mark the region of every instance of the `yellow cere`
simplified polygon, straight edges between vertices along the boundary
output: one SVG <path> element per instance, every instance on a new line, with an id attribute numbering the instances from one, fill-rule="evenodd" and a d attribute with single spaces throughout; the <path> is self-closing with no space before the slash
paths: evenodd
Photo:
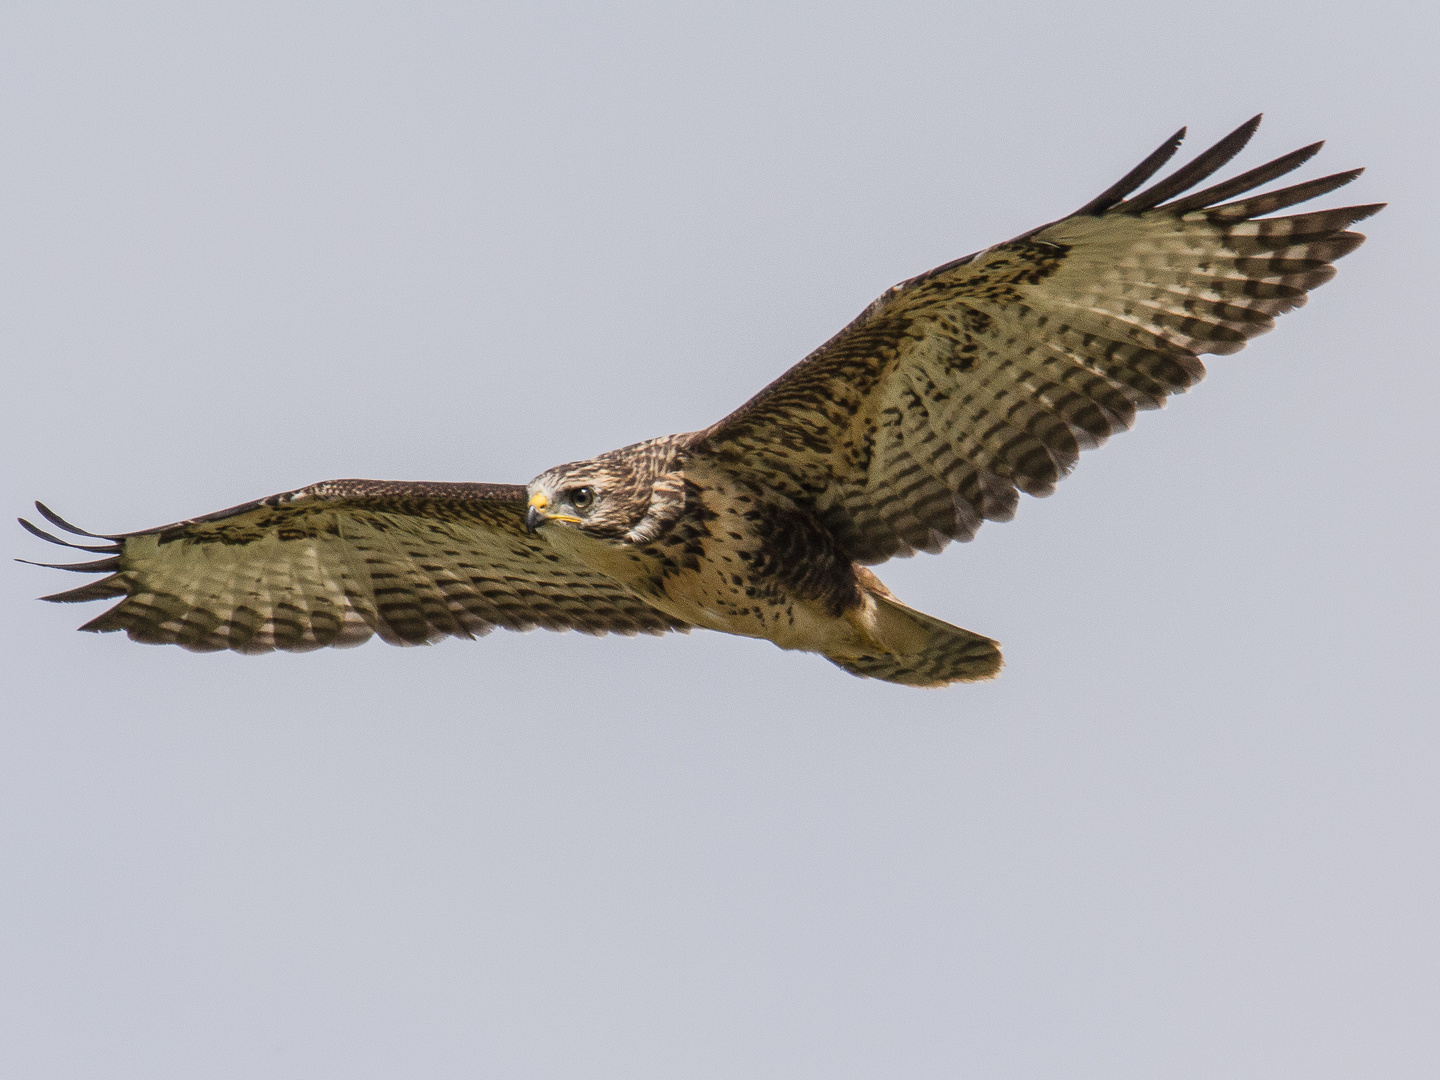
<path id="1" fill-rule="evenodd" d="M 542 493 L 537 492 L 531 496 L 529 503 L 532 507 L 543 510 L 548 506 L 548 497 Z"/>

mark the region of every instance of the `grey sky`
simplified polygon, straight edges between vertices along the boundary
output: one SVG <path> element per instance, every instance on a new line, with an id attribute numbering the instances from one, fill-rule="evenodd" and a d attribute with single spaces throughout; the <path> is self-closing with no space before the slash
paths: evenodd
<path id="1" fill-rule="evenodd" d="M 36 497 L 92 530 L 140 529 L 330 477 L 523 481 L 550 465 L 717 419 L 834 332 L 890 283 L 1074 210 L 1187 122 L 1193 153 L 1263 108 L 1268 116 L 1239 168 L 1327 137 L 1305 178 L 1365 164 L 1370 172 L 1325 203 L 1391 201 L 1333 283 L 1237 357 L 1210 358 L 1207 382 L 1083 460 L 1058 492 L 967 544 L 879 569 L 903 600 L 1005 643 L 1008 666 L 995 684 L 924 692 L 852 679 L 821 659 L 710 633 L 639 640 L 498 632 L 479 642 L 265 657 L 199 656 L 72 632 L 101 609 L 34 603 L 74 579 L 8 562 L 0 575 L 7 714 L 0 731 L 0 1073 L 31 1078 L 988 1078 L 1433 1077 L 1440 1069 L 1436 496 L 1436 26 L 1426 4 L 1255 4 L 582 6 L 516 14 L 513 5 L 244 5 L 0 13 L 0 331 L 3 506 L 20 515 Z M 6 553 L 47 560 L 55 551 L 11 527 Z"/>

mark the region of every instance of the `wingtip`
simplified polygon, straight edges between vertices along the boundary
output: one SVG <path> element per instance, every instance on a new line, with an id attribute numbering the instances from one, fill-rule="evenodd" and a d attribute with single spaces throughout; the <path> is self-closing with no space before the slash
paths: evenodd
<path id="1" fill-rule="evenodd" d="M 109 573 L 120 569 L 120 562 L 118 557 L 112 556 L 107 558 L 83 563 L 59 564 L 50 564 L 21 559 L 16 561 L 43 568 L 88 573 Z"/>
<path id="2" fill-rule="evenodd" d="M 61 517 L 37 499 L 34 504 L 37 510 L 45 519 L 64 531 L 77 535 L 100 539 L 115 539 L 115 537 L 102 534 L 96 534 L 73 525 Z"/>
<path id="3" fill-rule="evenodd" d="M 44 530 L 23 518 L 17 518 L 18 523 L 28 532 L 41 539 L 53 544 L 79 550 L 110 553 L 118 551 L 119 547 L 114 543 L 103 545 L 82 545 L 67 541 Z"/>
<path id="4" fill-rule="evenodd" d="M 1137 215 L 1152 210 L 1185 192 L 1223 167 L 1245 148 L 1260 123 L 1261 114 L 1257 114 L 1233 130 L 1213 146 L 1203 152 L 1190 162 L 1156 183 L 1116 205 L 1115 210 Z"/>
<path id="5" fill-rule="evenodd" d="M 1292 168 L 1296 168 L 1315 157 L 1326 146 L 1326 140 L 1321 139 L 1302 147 L 1278 160 L 1284 160 L 1288 158 L 1294 161 Z"/>
<path id="6" fill-rule="evenodd" d="M 66 521 L 42 502 L 37 499 L 34 503 L 35 508 L 39 514 L 52 524 L 75 535 L 91 535 Z"/>
<path id="7" fill-rule="evenodd" d="M 1070 216 L 1092 215 L 1098 216 L 1119 203 L 1128 195 L 1158 172 L 1171 159 L 1186 136 L 1188 127 L 1182 126 L 1139 164 L 1123 177 Z"/>
<path id="8" fill-rule="evenodd" d="M 1230 137 L 1236 139 L 1239 143 L 1239 148 L 1235 151 L 1237 153 L 1246 146 L 1262 122 L 1263 113 L 1257 113 L 1237 128 Z"/>

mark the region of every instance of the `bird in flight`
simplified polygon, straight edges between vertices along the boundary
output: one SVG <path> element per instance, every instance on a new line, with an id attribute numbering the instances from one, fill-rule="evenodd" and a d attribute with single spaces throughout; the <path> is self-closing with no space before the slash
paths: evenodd
<path id="1" fill-rule="evenodd" d="M 1185 135 L 1182 128 L 1122 179 L 1071 215 L 893 286 L 840 332 L 730 415 L 702 431 L 664 436 L 544 471 L 526 485 L 335 480 L 150 530 L 109 536 L 80 530 L 37 502 L 38 511 L 58 528 L 100 544 L 65 541 L 22 519 L 25 529 L 52 542 L 102 555 L 96 560 L 50 567 L 106 576 L 44 599 L 65 603 L 124 598 L 81 628 L 202 651 L 270 652 L 356 646 L 373 635 L 402 646 L 530 628 L 628 634 L 709 629 L 769 640 L 784 649 L 815 651 L 854 675 L 921 687 L 992 678 L 1003 663 L 997 642 L 908 607 L 867 567 L 972 537 L 983 521 L 1011 519 L 1020 493 L 1047 496 L 1087 450 L 1203 377 L 1200 354 L 1233 354 L 1336 273 L 1332 263 L 1363 243 L 1348 227 L 1384 203 L 1266 217 L 1335 190 L 1360 175 L 1357 169 L 1274 190 L 1256 191 L 1312 158 L 1319 142 L 1193 193 L 1243 148 L 1261 119 L 1257 116 L 1183 167 L 1135 194 L 1168 161 Z"/>

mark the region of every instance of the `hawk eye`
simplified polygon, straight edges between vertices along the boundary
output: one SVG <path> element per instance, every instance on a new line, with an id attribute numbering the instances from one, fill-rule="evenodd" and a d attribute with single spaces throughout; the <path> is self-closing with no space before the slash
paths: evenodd
<path id="1" fill-rule="evenodd" d="M 589 487 L 583 487 L 572 490 L 569 494 L 571 503 L 577 510 L 583 511 L 590 508 L 594 502 L 595 496 L 594 488 Z"/>

